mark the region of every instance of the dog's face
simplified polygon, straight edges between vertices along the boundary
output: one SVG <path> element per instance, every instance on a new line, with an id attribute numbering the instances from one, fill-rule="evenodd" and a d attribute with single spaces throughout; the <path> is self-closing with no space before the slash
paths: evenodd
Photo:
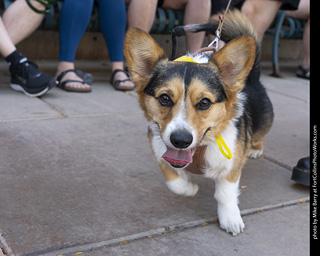
<path id="1" fill-rule="evenodd" d="M 192 162 L 192 156 L 194 149 L 208 138 L 215 138 L 221 133 L 231 119 L 237 115 L 237 93 L 243 88 L 245 79 L 251 69 L 254 59 L 255 46 L 253 39 L 247 37 L 235 43 L 233 47 L 228 45 L 215 55 L 214 59 L 207 64 L 200 64 L 188 62 L 170 61 L 164 58 L 164 53 L 154 40 L 146 33 L 137 29 L 130 29 L 127 34 L 125 44 L 125 54 L 133 82 L 137 85 L 137 91 L 139 98 L 140 104 L 148 121 L 159 126 L 160 136 L 167 148 L 163 158 L 174 167 L 183 167 Z M 245 41 L 250 42 L 248 47 Z M 239 48 L 240 44 L 243 49 Z"/>

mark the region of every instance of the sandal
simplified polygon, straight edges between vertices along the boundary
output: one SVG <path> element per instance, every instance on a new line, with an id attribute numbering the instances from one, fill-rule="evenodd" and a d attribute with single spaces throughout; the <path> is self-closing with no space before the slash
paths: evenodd
<path id="1" fill-rule="evenodd" d="M 116 90 L 125 91 L 130 91 L 135 89 L 135 86 L 131 88 L 122 88 L 120 84 L 121 83 L 128 81 L 132 81 L 131 80 L 129 77 L 128 73 L 126 71 L 119 69 L 115 69 L 117 70 L 114 70 L 111 77 L 110 82 Z M 121 72 L 125 73 L 128 78 L 123 80 L 119 80 L 113 81 L 115 74 L 119 72 Z"/>
<path id="2" fill-rule="evenodd" d="M 297 77 L 306 79 L 310 80 L 310 68 L 303 68 L 302 66 L 298 66 L 298 69 L 296 73 Z"/>
<path id="3" fill-rule="evenodd" d="M 93 77 L 90 73 L 82 72 L 84 71 L 69 69 L 71 70 L 66 70 L 60 73 L 61 74 L 57 77 L 57 81 L 60 83 L 56 86 L 64 90 L 74 92 L 91 92 L 91 87 L 89 88 L 77 88 L 66 86 L 66 84 L 71 82 L 85 84 L 91 85 L 93 81 Z M 74 73 L 82 79 L 82 81 L 78 80 L 76 80 L 68 79 L 62 82 L 61 81 L 65 74 L 70 73 L 68 72 L 72 72 Z"/>

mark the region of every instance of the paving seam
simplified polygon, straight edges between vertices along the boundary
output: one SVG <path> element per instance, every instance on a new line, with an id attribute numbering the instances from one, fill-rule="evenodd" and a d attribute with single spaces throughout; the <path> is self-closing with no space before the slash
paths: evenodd
<path id="1" fill-rule="evenodd" d="M 60 119 L 75 118 L 80 118 L 95 117 L 99 117 L 123 114 L 126 115 L 128 115 L 128 113 L 132 115 L 135 114 L 137 114 L 138 113 L 133 111 L 133 112 L 124 111 L 122 112 L 114 112 L 100 113 L 82 114 L 76 114 L 66 115 L 63 117 L 48 117 L 30 118 L 13 119 L 1 120 L 0 118 L 0 123 L 20 122 L 33 121 L 52 120 L 57 119 L 62 120 Z"/>
<path id="2" fill-rule="evenodd" d="M 6 255 L 10 256 L 14 256 L 13 252 L 12 254 L 12 249 L 10 247 L 7 243 L 5 239 L 3 234 L 2 233 L 0 229 L 0 251 L 2 247 L 6 253 Z"/>
<path id="3" fill-rule="evenodd" d="M 290 171 L 292 171 L 293 167 L 290 167 L 289 165 L 282 163 L 279 161 L 269 156 L 265 155 L 264 154 L 261 158 L 269 161 L 286 169 Z"/>
<path id="4" fill-rule="evenodd" d="M 194 221 L 168 226 L 139 233 L 99 242 L 95 243 L 86 244 L 73 246 L 66 248 L 54 249 L 43 251 L 36 252 L 31 254 L 21 255 L 24 256 L 65 256 L 69 256 L 91 251 L 110 247 L 115 246 L 123 245 L 147 238 L 152 238 L 156 237 L 170 233 L 174 233 L 188 229 L 195 228 L 212 224 L 218 223 L 218 218 L 212 219 L 202 219 Z M 267 205 L 262 207 L 246 209 L 241 211 L 241 215 L 245 216 L 262 213 L 262 212 L 269 211 L 300 204 L 310 202 L 310 197 L 304 197 L 304 198 L 287 201 L 272 205 Z"/>
<path id="5" fill-rule="evenodd" d="M 28 118 L 12 119 L 0 119 L 0 123 L 4 123 L 17 122 L 34 121 L 49 120 L 57 119 L 61 119 L 61 117 L 59 117 L 55 116 L 57 117 L 50 116 L 52 117 L 47 117 L 31 118 L 32 117 Z"/>
<path id="6" fill-rule="evenodd" d="M 44 99 L 40 98 L 40 100 L 46 104 L 53 110 L 59 114 L 62 118 L 68 117 L 68 114 L 67 116 L 64 112 L 63 114 L 63 111 L 56 106 L 48 102 Z"/>
<path id="7" fill-rule="evenodd" d="M 267 92 L 269 92 L 280 95 L 286 97 L 291 98 L 289 99 L 297 100 L 303 103 L 309 104 L 310 102 L 309 100 L 305 100 L 294 96 L 283 93 L 272 89 L 267 87 L 266 85 L 265 87 Z"/>

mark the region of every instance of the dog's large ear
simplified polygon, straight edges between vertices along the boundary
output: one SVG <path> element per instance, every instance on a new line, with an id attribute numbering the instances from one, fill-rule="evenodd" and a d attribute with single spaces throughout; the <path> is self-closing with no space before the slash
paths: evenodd
<path id="1" fill-rule="evenodd" d="M 164 56 L 164 52 L 161 48 L 150 35 L 142 30 L 136 28 L 132 28 L 127 31 L 125 42 L 125 47 L 124 51 L 126 60 L 130 71 L 132 80 L 137 86 L 145 84 L 152 72 L 158 60 Z"/>
<path id="2" fill-rule="evenodd" d="M 255 53 L 256 49 L 255 45 L 255 41 L 252 37 L 248 36 L 241 36 L 241 37 L 234 39 L 227 44 L 219 51 L 215 55 L 213 60 L 217 65 L 219 69 L 222 79 L 228 88 L 234 91 L 238 91 L 242 89 L 245 81 L 253 65 L 255 58 Z"/>

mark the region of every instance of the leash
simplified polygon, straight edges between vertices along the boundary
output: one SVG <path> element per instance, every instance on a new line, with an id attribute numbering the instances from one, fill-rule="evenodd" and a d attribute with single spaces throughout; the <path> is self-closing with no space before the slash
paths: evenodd
<path id="1" fill-rule="evenodd" d="M 214 54 L 218 51 L 218 47 L 224 21 L 226 15 L 229 9 L 232 0 L 229 0 L 225 12 L 221 15 L 219 15 L 219 23 L 218 27 L 215 32 L 215 39 L 206 47 L 201 48 L 192 54 L 192 56 L 194 56 L 203 52 L 213 51 Z M 172 43 L 172 51 L 170 60 L 172 61 L 175 60 L 176 50 L 176 45 L 177 43 L 176 36 L 181 36 L 185 34 L 185 29 L 181 27 L 177 27 L 172 31 L 171 35 Z"/>
<path id="2" fill-rule="evenodd" d="M 225 17 L 225 16 L 227 13 L 229 9 L 231 2 L 231 0 L 229 0 L 227 7 L 223 15 L 219 15 L 219 24 L 217 30 L 215 32 L 215 39 L 207 46 L 210 47 L 214 44 L 216 44 L 215 48 L 218 49 L 218 45 L 220 38 Z"/>
<path id="3" fill-rule="evenodd" d="M 171 60 L 176 61 L 189 62 L 198 63 L 198 62 L 194 60 L 192 56 L 194 56 L 203 52 L 213 51 L 215 54 L 218 50 L 218 46 L 223 25 L 226 13 L 228 12 L 230 6 L 231 0 L 229 0 L 227 7 L 223 15 L 219 15 L 219 23 L 218 27 L 215 32 L 215 39 L 206 47 L 201 48 L 194 53 L 190 56 L 185 55 L 175 59 L 176 47 L 176 35 L 180 36 L 184 35 L 185 30 L 184 32 L 183 28 L 179 28 L 173 33 L 172 34 L 172 51 Z M 217 139 L 216 137 L 216 143 L 218 144 L 220 152 L 221 152 L 224 157 L 230 160 L 232 158 L 232 154 L 230 150 L 223 139 L 221 135 L 219 134 Z"/>

